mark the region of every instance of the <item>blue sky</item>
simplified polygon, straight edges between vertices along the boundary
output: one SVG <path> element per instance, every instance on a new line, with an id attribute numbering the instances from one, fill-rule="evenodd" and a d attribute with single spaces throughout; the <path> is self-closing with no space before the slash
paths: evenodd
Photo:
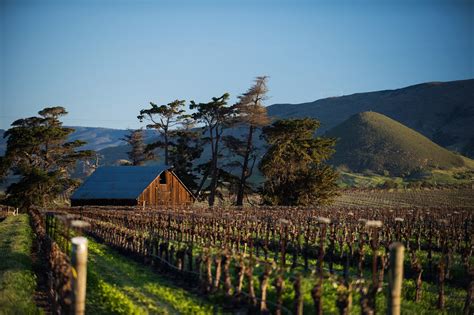
<path id="1" fill-rule="evenodd" d="M 269 75 L 269 104 L 309 102 L 320 98 L 376 90 L 397 88 L 428 81 L 444 81 L 474 78 L 474 1 L 297 1 L 230 1 L 2 1 L 0 6 L 0 128 L 6 129 L 14 119 L 35 115 L 43 107 L 61 105 L 67 108 L 69 115 L 64 120 L 67 125 L 97 126 L 117 128 L 136 128 L 141 125 L 136 118 L 139 110 L 148 106 L 148 102 L 166 103 L 178 98 L 204 102 L 225 92 L 231 93 L 233 99 L 247 89 L 256 75 Z"/>

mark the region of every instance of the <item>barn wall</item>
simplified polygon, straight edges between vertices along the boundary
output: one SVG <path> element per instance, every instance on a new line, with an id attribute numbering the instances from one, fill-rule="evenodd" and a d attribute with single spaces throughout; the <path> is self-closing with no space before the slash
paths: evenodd
<path id="1" fill-rule="evenodd" d="M 192 196 L 176 177 L 173 173 L 165 170 L 166 184 L 160 184 L 160 177 L 156 178 L 144 191 L 138 198 L 138 205 L 142 205 L 145 201 L 145 205 L 152 206 L 172 206 L 189 205 L 194 201 Z"/>

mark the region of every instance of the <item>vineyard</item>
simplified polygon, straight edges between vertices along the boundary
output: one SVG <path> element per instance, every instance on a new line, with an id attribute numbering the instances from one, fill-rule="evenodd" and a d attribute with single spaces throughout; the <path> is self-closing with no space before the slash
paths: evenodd
<path id="1" fill-rule="evenodd" d="M 95 208 L 60 208 L 51 213 L 41 213 L 48 226 L 59 231 L 57 223 L 79 218 L 91 225 L 82 231 L 102 243 L 172 279 L 179 279 L 219 305 L 224 312 L 244 309 L 248 312 L 284 314 L 322 313 L 333 314 L 373 314 L 386 311 L 389 300 L 388 280 L 391 269 L 389 253 L 392 243 L 399 242 L 405 246 L 404 273 L 401 307 L 403 313 L 437 313 L 472 314 L 472 301 L 474 292 L 473 227 L 473 212 L 465 208 L 399 208 L 323 208 L 319 209 L 263 207 L 243 209 L 233 208 L 191 208 L 171 209 Z M 61 244 L 61 233 L 56 233 L 55 239 Z"/>
<path id="2" fill-rule="evenodd" d="M 363 189 L 344 190 L 338 198 L 337 197 L 333 206 L 342 207 L 385 207 L 410 208 L 414 207 L 457 208 L 474 209 L 474 190 L 465 188 L 463 189 L 428 189 L 424 190 L 418 189 L 409 190 L 405 189 L 394 189 L 390 190 L 382 189 Z"/>

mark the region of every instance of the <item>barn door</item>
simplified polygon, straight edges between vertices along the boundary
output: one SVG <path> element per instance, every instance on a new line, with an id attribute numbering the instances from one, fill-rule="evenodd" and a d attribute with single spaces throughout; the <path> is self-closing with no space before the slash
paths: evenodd
<path id="1" fill-rule="evenodd" d="M 168 182 L 168 179 L 167 172 L 163 172 L 160 174 L 159 185 L 159 194 L 158 198 L 160 206 L 161 205 L 170 205 L 171 203 L 171 195 L 170 186 Z"/>

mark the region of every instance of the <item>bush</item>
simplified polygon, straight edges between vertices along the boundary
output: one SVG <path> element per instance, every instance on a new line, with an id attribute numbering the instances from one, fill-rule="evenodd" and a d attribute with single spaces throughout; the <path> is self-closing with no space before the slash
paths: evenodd
<path id="1" fill-rule="evenodd" d="M 380 187 L 384 189 L 393 189 L 398 188 L 399 185 L 393 180 L 391 179 L 387 180 L 386 180 Z"/>

